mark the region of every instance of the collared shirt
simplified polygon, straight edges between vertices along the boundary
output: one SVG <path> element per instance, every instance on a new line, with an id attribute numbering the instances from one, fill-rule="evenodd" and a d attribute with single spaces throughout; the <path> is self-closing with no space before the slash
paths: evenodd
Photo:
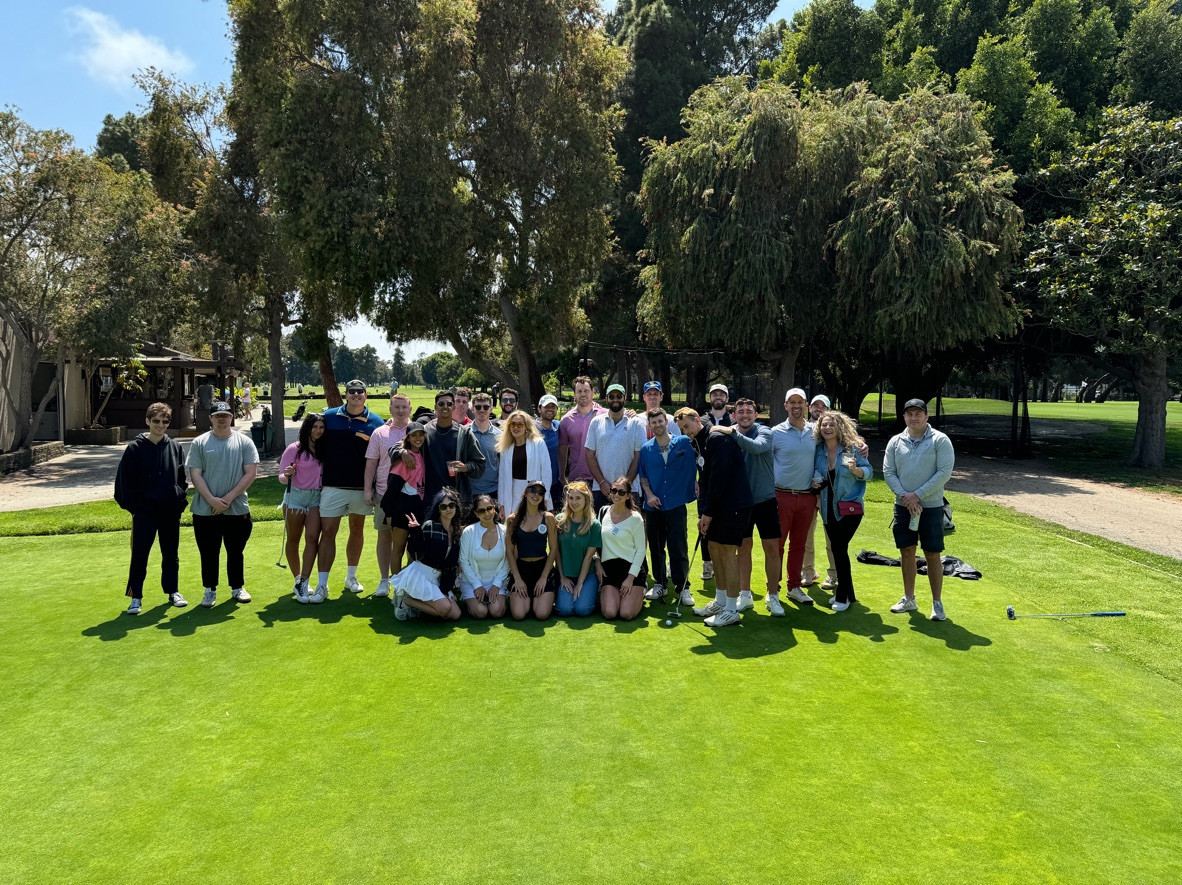
<path id="1" fill-rule="evenodd" d="M 697 452 L 688 436 L 670 437 L 667 455 L 663 455 L 656 438 L 647 441 L 641 449 L 638 467 L 638 479 L 644 478 L 653 494 L 661 500 L 661 510 L 671 510 L 695 500 L 696 494 L 695 489 L 697 474 Z M 643 509 L 652 510 L 644 496 L 642 491 Z"/>
<path id="2" fill-rule="evenodd" d="M 592 478 L 587 468 L 584 449 L 590 424 L 596 417 L 606 414 L 606 410 L 592 402 L 592 406 L 586 415 L 579 412 L 577 405 L 565 414 L 559 423 L 559 446 L 569 446 L 568 465 L 568 476 L 570 480 L 585 480 L 589 482 Z"/>
<path id="3" fill-rule="evenodd" d="M 610 413 L 606 413 L 593 420 L 587 432 L 586 449 L 594 452 L 601 472 L 608 486 L 617 478 L 628 474 L 634 458 L 646 442 L 644 426 L 639 420 L 621 417 L 619 421 L 614 421 Z M 640 489 L 638 480 L 634 478 L 632 484 L 633 493 L 639 494 Z M 606 495 L 608 490 L 600 483 L 595 486 Z"/>
<path id="4" fill-rule="evenodd" d="M 920 440 L 913 440 L 906 429 L 888 442 L 884 458 L 883 477 L 887 484 L 895 494 L 897 504 L 906 493 L 916 493 L 924 507 L 942 506 L 945 485 L 953 472 L 955 460 L 954 449 L 948 436 L 929 425 Z"/>
<path id="5" fill-rule="evenodd" d="M 774 483 L 776 488 L 796 491 L 810 489 L 812 481 L 816 444 L 813 434 L 813 425 L 806 423 L 803 429 L 798 430 L 786 420 L 772 428 Z"/>
<path id="6" fill-rule="evenodd" d="M 391 462 L 389 451 L 392 446 L 405 438 L 408 427 L 395 427 L 393 419 L 389 419 L 383 426 L 374 431 L 367 446 L 366 455 L 367 460 L 376 459 L 378 463 L 375 478 L 376 495 L 379 499 L 385 492 L 391 467 Z"/>
<path id="7" fill-rule="evenodd" d="M 384 420 L 366 408 L 357 416 L 349 415 L 345 406 L 327 409 L 323 414 L 325 430 L 318 443 L 323 467 L 322 479 L 324 487 L 351 489 L 360 489 L 364 488 L 365 460 L 369 442 L 373 433 L 384 425 Z"/>

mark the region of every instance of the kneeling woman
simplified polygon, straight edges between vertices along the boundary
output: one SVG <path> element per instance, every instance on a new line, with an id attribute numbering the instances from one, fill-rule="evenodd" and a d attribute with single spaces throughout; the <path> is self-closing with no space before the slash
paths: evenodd
<path id="1" fill-rule="evenodd" d="M 584 481 L 574 481 L 567 485 L 563 510 L 557 517 L 560 556 L 561 578 L 556 601 L 556 611 L 561 616 L 588 616 L 594 612 L 598 596 L 599 578 L 593 566 L 594 556 L 602 545 L 601 526 L 593 514 L 591 490 Z"/>
<path id="2" fill-rule="evenodd" d="M 413 514 L 408 517 L 410 528 L 409 549 L 416 559 L 390 579 L 396 618 L 404 621 L 420 612 L 455 621 L 462 614 L 453 592 L 460 549 L 459 497 L 454 489 L 444 488 L 433 501 L 426 521 L 420 526 Z"/>
<path id="3" fill-rule="evenodd" d="M 557 581 L 558 537 L 556 520 L 553 515 L 545 510 L 544 504 L 547 488 L 541 480 L 529 480 L 527 484 L 522 500 L 508 520 L 506 529 L 508 562 L 513 579 L 513 590 L 508 601 L 513 619 L 522 620 L 532 611 L 538 619 L 543 620 L 549 617 L 553 611 Z"/>
<path id="4" fill-rule="evenodd" d="M 480 494 L 474 499 L 474 511 L 479 521 L 463 530 L 460 543 L 459 584 L 468 614 L 478 619 L 503 617 L 505 613 L 509 573 L 506 545 L 506 532 L 504 527 L 496 521 L 496 508 L 490 495 Z"/>
<path id="5" fill-rule="evenodd" d="M 851 419 L 841 412 L 829 411 L 823 414 L 814 432 L 817 442 L 814 469 L 814 485 L 821 489 L 820 508 L 825 531 L 829 540 L 838 577 L 838 585 L 832 600 L 832 610 L 845 611 L 856 600 L 848 548 L 851 539 L 862 521 L 866 481 L 872 477 L 872 467 L 866 458 L 858 452 L 865 446 Z"/>
<path id="6" fill-rule="evenodd" d="M 607 619 L 633 620 L 642 609 L 647 570 L 645 561 L 646 539 L 644 522 L 632 499 L 630 485 L 624 477 L 619 477 L 610 485 L 611 504 L 603 509 L 600 516 L 603 546 L 602 559 L 599 570 L 602 615 Z"/>

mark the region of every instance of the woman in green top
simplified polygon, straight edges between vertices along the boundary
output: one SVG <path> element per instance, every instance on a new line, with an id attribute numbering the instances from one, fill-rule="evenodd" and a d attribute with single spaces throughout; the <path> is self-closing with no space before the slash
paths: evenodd
<path id="1" fill-rule="evenodd" d="M 601 525 L 594 516 L 591 491 L 586 482 L 575 481 L 567 484 L 563 510 L 557 517 L 559 540 L 561 581 L 556 600 L 556 611 L 559 616 L 588 616 L 594 612 L 598 596 L 599 582 L 592 564 L 593 557 L 601 546 Z"/>

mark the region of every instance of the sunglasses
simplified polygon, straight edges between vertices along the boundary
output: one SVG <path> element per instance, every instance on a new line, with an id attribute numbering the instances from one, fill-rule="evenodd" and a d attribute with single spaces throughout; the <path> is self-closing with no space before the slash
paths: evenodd
<path id="1" fill-rule="evenodd" d="M 457 504 L 449 502 L 444 502 L 439 505 L 439 510 L 453 510 L 457 508 Z"/>
<path id="2" fill-rule="evenodd" d="M 477 514 L 481 514 L 489 513 L 493 512 L 495 508 L 491 506 L 486 506 L 475 509 Z"/>
<path id="3" fill-rule="evenodd" d="M 511 405 L 515 405 L 517 403 L 517 399 L 502 399 L 501 404 L 505 406 Z"/>
<path id="4" fill-rule="evenodd" d="M 366 391 L 363 389 L 348 389 L 346 394 L 353 395 L 364 395 Z"/>
<path id="5" fill-rule="evenodd" d="M 531 487 L 526 490 L 526 494 L 535 495 L 541 496 L 545 494 L 544 489 L 537 487 Z"/>
<path id="6" fill-rule="evenodd" d="M 454 402 L 446 401 L 440 401 L 435 404 L 437 409 L 441 408 L 452 409 L 454 406 Z"/>
<path id="7" fill-rule="evenodd" d="M 623 489 L 613 488 L 609 491 L 612 496 L 626 496 L 630 494 L 630 489 Z"/>
<path id="8" fill-rule="evenodd" d="M 491 410 L 492 407 L 491 404 L 485 403 L 478 403 L 473 406 L 474 410 L 481 411 L 486 411 Z"/>
<path id="9" fill-rule="evenodd" d="M 155 424 L 161 424 L 166 426 L 170 424 L 170 419 L 164 419 L 156 418 L 154 419 L 150 419 L 150 423 Z"/>
<path id="10" fill-rule="evenodd" d="M 741 399 L 736 401 L 736 406 L 755 406 L 756 404 L 753 400 L 747 399 Z"/>

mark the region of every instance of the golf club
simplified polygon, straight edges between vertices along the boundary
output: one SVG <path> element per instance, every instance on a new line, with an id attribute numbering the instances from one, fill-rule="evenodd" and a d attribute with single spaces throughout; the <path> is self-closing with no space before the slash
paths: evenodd
<path id="1" fill-rule="evenodd" d="M 280 506 L 282 512 L 283 530 L 281 538 L 281 546 L 279 556 L 275 564 L 276 567 L 285 568 L 283 560 L 286 543 L 287 526 L 286 523 L 286 509 L 285 505 L 286 491 L 285 489 L 283 499 Z"/>
<path id="2" fill-rule="evenodd" d="M 1104 611 L 1085 613 L 1055 613 L 1017 614 L 1013 606 L 1007 606 L 1006 611 L 1008 620 L 1015 620 L 1019 618 L 1051 618 L 1056 619 L 1074 617 L 1114 617 L 1125 616 L 1127 612 L 1121 611 Z"/>
<path id="3" fill-rule="evenodd" d="M 680 610 L 681 600 L 681 595 L 688 586 L 689 582 L 689 574 L 691 574 L 701 542 L 700 535 L 695 543 L 685 578 L 675 594 L 676 604 L 675 610 L 666 612 L 667 618 L 675 617 L 679 619 L 683 616 Z"/>

